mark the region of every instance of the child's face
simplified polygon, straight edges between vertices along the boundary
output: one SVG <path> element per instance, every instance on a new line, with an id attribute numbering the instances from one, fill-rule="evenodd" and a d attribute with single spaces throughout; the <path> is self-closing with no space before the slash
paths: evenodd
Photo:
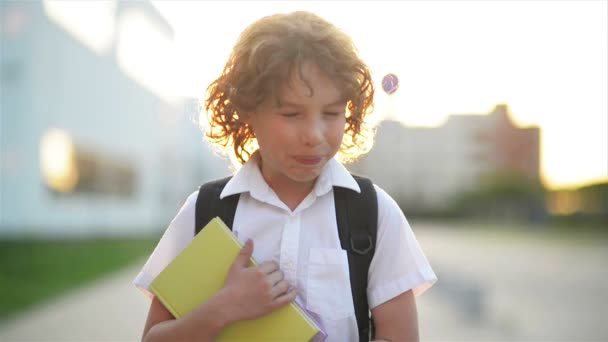
<path id="1" fill-rule="evenodd" d="M 336 85 L 314 64 L 307 63 L 302 66 L 302 75 L 312 89 L 312 94 L 304 82 L 296 76 L 290 86 L 286 84 L 281 88 L 279 106 L 274 99 L 269 99 L 260 105 L 248 118 L 248 122 L 255 133 L 259 146 L 259 150 L 262 161 L 262 173 L 267 182 L 276 190 L 276 186 L 302 184 L 312 184 L 320 174 L 324 166 L 340 150 L 345 127 L 346 102 Z"/>

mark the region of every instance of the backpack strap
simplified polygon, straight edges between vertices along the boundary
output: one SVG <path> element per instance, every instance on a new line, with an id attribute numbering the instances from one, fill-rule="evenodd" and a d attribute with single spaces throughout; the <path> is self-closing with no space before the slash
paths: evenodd
<path id="1" fill-rule="evenodd" d="M 374 325 L 370 315 L 367 297 L 368 271 L 374 254 L 377 232 L 377 219 L 378 213 L 376 192 L 372 182 L 366 178 L 353 175 L 361 190 L 361 194 L 346 188 L 334 187 L 334 196 L 336 217 L 341 246 L 347 252 L 352 296 L 359 333 L 360 341 L 370 341 L 374 336 Z M 231 230 L 239 198 L 239 194 L 228 196 L 223 199 L 218 198 L 224 187 L 231 177 L 225 178 L 203 184 L 199 189 L 195 212 L 195 235 L 214 217 L 219 216 Z"/>
<path id="2" fill-rule="evenodd" d="M 376 192 L 373 183 L 367 178 L 353 175 L 361 190 L 361 194 L 346 188 L 334 187 L 334 195 L 337 224 L 342 248 L 347 251 L 349 267 L 351 288 L 360 341 L 370 341 L 375 335 L 373 319 L 371 319 L 367 297 L 368 271 L 374 254 L 377 232 L 377 219 L 378 213 Z"/>
<path id="3" fill-rule="evenodd" d="M 220 195 L 223 189 L 231 177 L 227 177 L 217 180 L 208 182 L 200 186 L 195 208 L 195 234 L 198 234 L 203 227 L 213 218 L 218 216 L 225 222 L 228 227 L 232 230 L 233 221 L 240 194 L 236 194 L 220 199 Z"/>

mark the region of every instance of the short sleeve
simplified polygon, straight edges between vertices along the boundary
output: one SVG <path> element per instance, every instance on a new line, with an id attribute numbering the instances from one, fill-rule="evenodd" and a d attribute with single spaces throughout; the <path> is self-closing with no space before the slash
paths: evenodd
<path id="1" fill-rule="evenodd" d="M 194 191 L 186 200 L 184 204 L 170 224 L 152 253 L 133 282 L 136 287 L 140 289 L 143 293 L 150 297 L 153 296 L 149 290 L 149 286 L 159 273 L 183 250 L 194 237 L 195 206 L 198 195 L 198 191 Z"/>
<path id="2" fill-rule="evenodd" d="M 367 291 L 369 307 L 373 308 L 409 290 L 413 290 L 414 295 L 419 296 L 436 282 L 437 278 L 421 248 L 410 226 L 403 213 L 395 201 L 383 190 L 375 185 L 378 199 L 378 232 L 375 253 L 370 266 Z"/>

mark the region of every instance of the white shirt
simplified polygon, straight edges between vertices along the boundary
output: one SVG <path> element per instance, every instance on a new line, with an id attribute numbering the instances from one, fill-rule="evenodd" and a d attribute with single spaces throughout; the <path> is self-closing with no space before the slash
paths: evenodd
<path id="1" fill-rule="evenodd" d="M 350 286 L 348 261 L 346 251 L 341 249 L 334 207 L 333 186 L 341 186 L 360 192 L 359 186 L 346 169 L 337 161 L 333 159 L 327 163 L 309 195 L 292 212 L 279 198 L 264 180 L 255 159 L 251 158 L 226 185 L 220 197 L 241 193 L 233 223 L 233 231 L 242 243 L 251 238 L 254 242 L 253 258 L 259 262 L 273 260 L 278 262 L 286 280 L 298 289 L 298 302 L 318 319 L 328 336 L 327 341 L 358 341 L 358 332 Z M 437 279 L 400 208 L 386 192 L 375 185 L 378 201 L 378 229 L 375 253 L 370 266 L 367 292 L 370 309 L 375 307 L 411 289 L 417 296 L 430 287 Z M 134 281 L 135 285 L 149 295 L 148 287 L 152 281 L 194 237 L 195 207 L 198 192 L 194 192 L 187 199 L 184 205 L 170 224 L 154 251 Z"/>

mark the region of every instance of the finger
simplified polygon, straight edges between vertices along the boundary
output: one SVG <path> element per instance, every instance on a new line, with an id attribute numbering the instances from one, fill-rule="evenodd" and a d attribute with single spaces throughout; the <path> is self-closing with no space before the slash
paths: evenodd
<path id="1" fill-rule="evenodd" d="M 293 288 L 281 295 L 275 298 L 272 304 L 272 305 L 274 309 L 279 308 L 288 304 L 294 300 L 296 300 L 295 299 L 297 295 L 297 289 Z"/>
<path id="2" fill-rule="evenodd" d="M 263 263 L 261 263 L 257 268 L 265 274 L 270 274 L 274 272 L 279 269 L 279 268 L 278 264 L 274 261 L 267 261 Z"/>
<path id="3" fill-rule="evenodd" d="M 270 285 L 273 286 L 274 286 L 282 280 L 283 280 L 284 276 L 282 272 L 280 270 L 276 270 L 278 271 L 273 272 L 267 276 L 267 279 Z"/>
<path id="4" fill-rule="evenodd" d="M 271 294 L 272 298 L 276 298 L 288 292 L 289 288 L 289 283 L 284 280 L 280 280 L 271 290 Z"/>
<path id="5" fill-rule="evenodd" d="M 232 265 L 232 267 L 242 268 L 246 268 L 248 266 L 253 250 L 253 241 L 249 238 L 245 243 L 241 250 L 239 254 L 235 259 Z"/>

